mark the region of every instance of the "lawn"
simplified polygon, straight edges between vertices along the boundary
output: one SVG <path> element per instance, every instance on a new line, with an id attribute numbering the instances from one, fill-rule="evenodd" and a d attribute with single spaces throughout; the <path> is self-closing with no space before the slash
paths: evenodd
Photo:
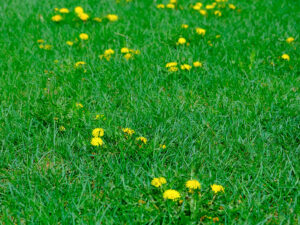
<path id="1" fill-rule="evenodd" d="M 299 184 L 300 162 L 300 94 L 300 59 L 299 44 L 300 0 L 207 1 L 187 0 L 116 0 L 47 0 L 1 0 L 0 5 L 1 27 L 0 44 L 0 224 L 300 224 Z"/>

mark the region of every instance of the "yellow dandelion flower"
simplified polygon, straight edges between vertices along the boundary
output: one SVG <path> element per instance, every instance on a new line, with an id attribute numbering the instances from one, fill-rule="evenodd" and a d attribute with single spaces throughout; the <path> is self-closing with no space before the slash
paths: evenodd
<path id="1" fill-rule="evenodd" d="M 206 5 L 206 9 L 211 10 L 209 9 L 214 9 L 216 5 L 217 4 L 208 4 L 210 5 Z"/>
<path id="2" fill-rule="evenodd" d="M 204 16 L 208 15 L 207 14 L 207 11 L 205 10 L 199 10 L 199 13 Z"/>
<path id="3" fill-rule="evenodd" d="M 56 15 L 51 18 L 53 20 L 51 21 L 58 22 L 59 22 L 63 19 L 61 15 Z"/>
<path id="4" fill-rule="evenodd" d="M 214 184 L 210 186 L 212 187 L 211 188 L 212 190 L 215 194 L 219 192 L 224 192 L 224 187 L 221 185 Z"/>
<path id="5" fill-rule="evenodd" d="M 172 67 L 176 67 L 177 66 L 177 62 L 171 62 L 167 63 L 165 67 L 167 68 Z"/>
<path id="6" fill-rule="evenodd" d="M 214 15 L 219 16 L 219 18 L 222 14 L 221 11 L 217 10 L 215 12 L 214 10 Z"/>
<path id="7" fill-rule="evenodd" d="M 44 49 L 47 50 L 51 50 L 53 46 L 48 44 L 46 44 L 45 46 L 44 44 Z"/>
<path id="8" fill-rule="evenodd" d="M 100 137 L 104 136 L 104 129 L 102 128 L 95 128 L 92 132 L 92 136 L 96 137 Z"/>
<path id="9" fill-rule="evenodd" d="M 161 147 L 159 148 L 165 149 L 167 147 L 165 146 L 167 145 L 163 144 L 158 145 Z"/>
<path id="10" fill-rule="evenodd" d="M 128 53 L 124 55 L 124 58 L 127 60 L 131 59 L 133 56 L 131 53 Z"/>
<path id="11" fill-rule="evenodd" d="M 133 129 L 129 128 L 123 128 L 122 131 L 127 134 L 131 136 L 131 135 L 135 133 L 135 131 Z"/>
<path id="12" fill-rule="evenodd" d="M 121 48 L 121 53 L 125 53 L 123 54 L 129 53 L 130 50 L 126 47 L 122 47 L 124 48 Z"/>
<path id="13" fill-rule="evenodd" d="M 206 34 L 206 30 L 202 28 L 198 28 L 200 27 L 196 28 L 196 33 L 203 36 Z"/>
<path id="14" fill-rule="evenodd" d="M 116 52 L 115 51 L 111 49 L 108 49 L 104 51 L 104 55 L 112 55 Z"/>
<path id="15" fill-rule="evenodd" d="M 156 8 L 160 9 L 165 8 L 165 5 L 163 4 L 159 4 L 155 6 L 157 7 Z"/>
<path id="16" fill-rule="evenodd" d="M 93 20 L 100 23 L 101 21 L 102 23 L 102 19 L 98 17 L 94 17 L 96 18 L 93 18 Z"/>
<path id="17" fill-rule="evenodd" d="M 81 33 L 79 36 L 80 39 L 83 40 L 88 40 L 89 37 L 88 34 L 84 33 Z"/>
<path id="18" fill-rule="evenodd" d="M 170 0 L 169 3 L 174 4 L 178 3 L 177 2 L 177 0 Z"/>
<path id="19" fill-rule="evenodd" d="M 167 182 L 165 178 L 164 177 L 160 177 L 158 178 L 161 184 L 166 184 Z"/>
<path id="20" fill-rule="evenodd" d="M 93 137 L 91 140 L 91 145 L 96 146 L 102 146 L 104 143 L 102 139 L 98 137 Z"/>
<path id="21" fill-rule="evenodd" d="M 181 37 L 180 39 L 179 37 L 177 44 L 178 44 L 182 45 L 186 43 L 186 39 Z"/>
<path id="22" fill-rule="evenodd" d="M 80 13 L 82 14 L 78 14 L 78 17 L 83 21 L 87 21 L 89 19 L 89 15 L 85 13 Z"/>
<path id="23" fill-rule="evenodd" d="M 66 131 L 66 128 L 64 126 L 60 126 L 59 129 L 59 131 L 64 132 L 62 131 Z"/>
<path id="24" fill-rule="evenodd" d="M 75 63 L 75 67 L 79 67 L 86 64 L 84 61 L 79 61 Z"/>
<path id="25" fill-rule="evenodd" d="M 202 67 L 203 66 L 201 62 L 197 61 L 193 63 L 193 66 L 196 67 Z"/>
<path id="26" fill-rule="evenodd" d="M 65 14 L 69 13 L 69 10 L 66 8 L 61 8 L 59 11 L 60 13 Z"/>
<path id="27" fill-rule="evenodd" d="M 198 10 L 197 11 L 201 9 L 202 5 L 203 4 L 195 4 L 193 7 L 194 10 Z"/>
<path id="28" fill-rule="evenodd" d="M 286 39 L 287 44 L 288 43 L 292 43 L 295 39 L 292 37 L 290 37 Z"/>
<path id="29" fill-rule="evenodd" d="M 163 194 L 163 198 L 165 199 L 169 199 L 175 201 L 179 200 L 179 199 L 181 196 L 179 192 L 175 190 L 169 189 L 170 190 L 166 190 Z"/>
<path id="30" fill-rule="evenodd" d="M 180 66 L 181 70 L 189 70 L 187 71 L 191 70 L 192 66 L 191 66 L 188 64 L 184 64 Z"/>
<path id="31" fill-rule="evenodd" d="M 80 103 L 76 103 L 76 107 L 79 108 L 83 108 L 83 105 Z"/>
<path id="32" fill-rule="evenodd" d="M 283 59 L 289 61 L 290 60 L 290 56 L 288 54 L 284 54 L 280 57 Z"/>
<path id="33" fill-rule="evenodd" d="M 42 43 L 46 42 L 42 39 L 40 39 L 36 41 L 38 42 L 36 43 Z"/>
<path id="34" fill-rule="evenodd" d="M 221 35 L 216 35 L 216 37 L 217 39 L 221 37 Z"/>
<path id="35" fill-rule="evenodd" d="M 177 72 L 178 70 L 178 68 L 176 67 L 169 67 L 168 71 L 171 72 Z"/>
<path id="36" fill-rule="evenodd" d="M 70 46 L 73 46 L 74 43 L 71 41 L 66 41 L 66 44 Z"/>
<path id="37" fill-rule="evenodd" d="M 170 3 L 166 5 L 166 8 L 173 9 L 175 8 L 175 5 Z"/>
<path id="38" fill-rule="evenodd" d="M 80 14 L 85 12 L 84 11 L 82 7 L 81 6 L 77 6 L 77 8 L 76 6 L 74 10 L 76 14 Z"/>
<path id="39" fill-rule="evenodd" d="M 236 6 L 232 4 L 229 4 L 228 7 L 233 10 L 237 9 L 236 8 Z"/>
<path id="40" fill-rule="evenodd" d="M 201 189 L 201 184 L 196 180 L 190 180 L 186 182 L 186 187 L 191 190 Z"/>
<path id="41" fill-rule="evenodd" d="M 186 29 L 190 26 L 186 24 L 182 24 L 181 27 L 181 28 Z"/>
<path id="42" fill-rule="evenodd" d="M 144 143 L 145 144 L 147 144 L 147 140 L 148 142 L 147 138 L 143 137 L 139 137 L 135 139 L 138 141 L 140 141 Z"/>
<path id="43" fill-rule="evenodd" d="M 106 17 L 109 21 L 114 22 L 118 20 L 118 16 L 114 14 L 108 14 Z"/>

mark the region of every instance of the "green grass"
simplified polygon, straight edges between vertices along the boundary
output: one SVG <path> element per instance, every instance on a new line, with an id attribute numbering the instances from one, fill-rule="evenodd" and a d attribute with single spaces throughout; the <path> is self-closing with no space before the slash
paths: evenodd
<path id="1" fill-rule="evenodd" d="M 1 27 L 0 40 L 0 224 L 130 224 L 213 224 L 212 218 L 219 217 L 217 224 L 299 224 L 299 158 L 299 104 L 299 60 L 300 2 L 267 0 L 240 1 L 232 0 L 237 9 L 221 8 L 222 16 L 217 18 L 211 11 L 206 18 L 189 7 L 197 2 L 178 0 L 178 9 L 157 9 L 156 5 L 167 1 L 135 0 L 131 2 L 107 0 L 72 1 L 2 0 L 0 4 Z M 190 63 L 200 60 L 204 67 L 171 73 L 165 68 L 166 62 Z M 104 146 L 96 148 L 90 144 L 92 130 L 97 127 L 105 129 Z M 71 11 L 67 19 L 58 23 L 51 21 L 55 8 L 67 7 Z M 162 192 L 171 188 L 180 191 L 182 203 L 162 199 Z M 190 179 L 197 179 L 201 184 L 201 195 L 188 193 L 184 183 Z M 85 23 L 77 19 L 73 12 L 79 4 L 92 17 Z M 126 46 L 142 53 L 127 61 L 123 58 L 120 49 Z M 118 21 L 97 23 L 91 19 L 96 16 L 103 17 L 109 13 L 118 15 Z M 160 190 L 150 185 L 151 179 L 163 176 L 168 180 Z M 66 41 L 76 39 L 80 33 L 88 33 L 88 41 L 80 41 L 72 47 L 66 45 Z M 99 55 L 111 47 L 116 52 L 109 61 L 99 59 Z M 214 195 L 210 189 L 211 184 L 219 184 L 225 187 L 225 193 Z M 135 130 L 135 134 L 126 140 L 122 131 L 125 126 Z M 53 46 L 50 51 L 39 49 L 38 38 Z M 134 139 L 142 135 L 148 139 L 148 143 L 140 148 Z M 179 37 L 185 37 L 191 46 L 176 46 Z M 195 33 L 195 27 L 206 28 L 206 34 L 203 38 Z M 74 64 L 79 61 L 87 62 L 82 69 L 75 69 Z M 280 59 L 283 53 L 290 55 L 290 62 Z M 290 36 L 296 40 L 290 44 L 285 41 Z M 188 24 L 189 28 L 185 30 L 181 28 L 181 24 Z M 98 120 L 94 119 L 97 114 L 105 115 Z M 80 103 L 85 107 L 78 109 L 75 103 Z M 64 126 L 66 131 L 59 131 L 59 126 Z M 166 149 L 159 148 L 160 144 L 166 144 Z M 204 5 L 211 3 L 205 0 Z"/>

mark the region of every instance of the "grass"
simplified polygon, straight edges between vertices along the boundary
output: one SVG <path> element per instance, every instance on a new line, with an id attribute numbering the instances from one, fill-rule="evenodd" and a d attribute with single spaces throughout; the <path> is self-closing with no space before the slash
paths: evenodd
<path id="1" fill-rule="evenodd" d="M 0 42 L 0 141 L 0 224 L 7 224 L 192 224 L 299 224 L 299 218 L 299 41 L 299 1 L 279 1 L 267 0 L 241 1 L 231 0 L 237 9 L 221 8 L 222 16 L 218 17 L 209 12 L 207 17 L 189 7 L 197 1 L 178 1 L 177 9 L 156 9 L 156 3 L 168 3 L 148 0 L 130 2 L 106 0 L 73 1 L 3 0 L 0 4 L 1 25 Z M 186 71 L 168 72 L 164 65 L 174 60 L 180 64 L 201 61 L 204 66 Z M 103 147 L 95 147 L 90 144 L 92 130 L 98 126 L 105 130 Z M 67 7 L 71 11 L 65 20 L 58 23 L 51 21 L 55 8 Z M 190 179 L 197 179 L 201 184 L 201 195 L 188 193 L 184 183 Z M 182 201 L 163 200 L 162 191 L 173 188 L 180 192 Z M 80 4 L 91 17 L 86 23 L 77 19 L 72 10 Z M 140 50 L 141 54 L 127 61 L 120 52 L 120 48 L 125 47 Z M 100 24 L 91 19 L 96 16 L 103 17 L 109 13 L 118 15 L 119 19 L 115 23 L 103 20 Z M 162 176 L 168 180 L 161 189 L 151 186 L 151 179 Z M 100 60 L 98 56 L 110 48 L 116 50 L 110 61 Z M 88 33 L 89 39 L 85 41 L 80 40 L 70 48 L 65 41 L 74 41 L 81 33 Z M 226 192 L 214 195 L 210 189 L 211 184 L 221 184 Z M 133 128 L 135 132 L 134 136 L 126 138 L 121 130 L 125 127 Z M 39 49 L 39 38 L 53 46 L 51 50 Z M 179 37 L 185 37 L 190 46 L 175 45 Z M 137 144 L 135 138 L 144 135 L 148 140 L 147 144 Z M 207 29 L 205 36 L 196 35 L 195 27 Z M 77 61 L 87 62 L 80 68 L 73 67 Z M 289 61 L 280 58 L 285 53 L 291 57 Z M 294 37 L 295 41 L 291 43 L 286 42 L 287 37 Z M 181 24 L 189 24 L 189 29 L 182 29 Z M 76 103 L 81 103 L 83 108 L 76 107 Z M 162 149 L 159 144 L 165 144 L 166 148 Z M 95 115 L 104 115 L 96 120 Z M 61 126 L 65 127 L 66 131 L 60 131 Z M 203 1 L 204 5 L 212 2 Z"/>

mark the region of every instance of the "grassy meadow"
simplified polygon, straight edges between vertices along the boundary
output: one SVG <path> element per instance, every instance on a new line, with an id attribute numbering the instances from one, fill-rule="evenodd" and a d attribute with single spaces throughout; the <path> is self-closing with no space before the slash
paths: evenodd
<path id="1" fill-rule="evenodd" d="M 1 27 L 0 42 L 0 224 L 300 224 L 300 188 L 299 184 L 300 162 L 300 94 L 300 59 L 299 44 L 300 0 L 255 0 L 249 1 L 225 0 L 130 0 L 59 0 L 1 0 L 0 5 Z"/>

